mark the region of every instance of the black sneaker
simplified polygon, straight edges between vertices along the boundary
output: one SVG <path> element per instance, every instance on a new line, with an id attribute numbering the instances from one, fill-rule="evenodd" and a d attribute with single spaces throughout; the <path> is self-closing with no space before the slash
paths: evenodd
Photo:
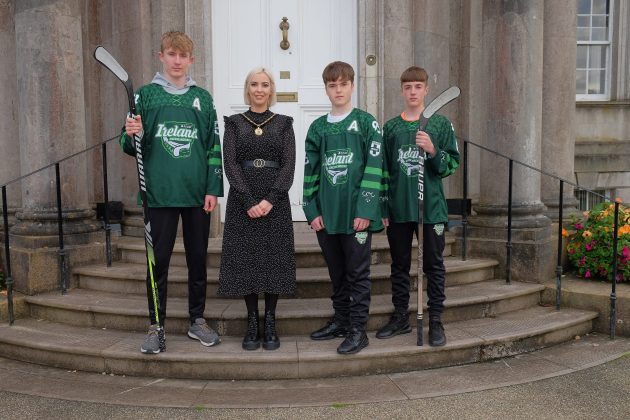
<path id="1" fill-rule="evenodd" d="M 337 321 L 333 318 L 332 320 L 328 321 L 326 325 L 310 334 L 310 338 L 313 340 L 328 340 L 336 338 L 345 337 L 348 333 L 348 328 L 342 325 Z"/>
<path id="2" fill-rule="evenodd" d="M 443 326 L 441 322 L 439 321 L 430 320 L 429 325 L 429 346 L 444 346 L 447 342 Z"/>
<path id="3" fill-rule="evenodd" d="M 337 349 L 338 354 L 356 354 L 368 345 L 369 341 L 367 336 L 364 330 L 353 327 L 348 334 L 345 340 L 341 343 Z"/>
<path id="4" fill-rule="evenodd" d="M 406 334 L 411 332 L 412 330 L 409 324 L 409 313 L 405 310 L 396 310 L 391 316 L 389 322 L 385 326 L 378 330 L 376 334 L 376 338 L 385 339 L 393 337 L 400 334 Z"/>

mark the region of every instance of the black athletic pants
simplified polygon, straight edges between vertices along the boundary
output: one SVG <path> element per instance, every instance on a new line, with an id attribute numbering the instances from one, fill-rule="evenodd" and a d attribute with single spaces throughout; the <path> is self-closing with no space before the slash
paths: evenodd
<path id="1" fill-rule="evenodd" d="M 329 234 L 323 229 L 317 233 L 317 238 L 327 264 L 330 278 L 332 282 L 333 292 L 331 297 L 336 321 L 343 325 L 354 327 L 361 330 L 365 330 L 367 325 L 369 310 L 371 285 L 370 274 L 371 252 L 371 240 L 372 234 L 368 232 L 361 232 L 350 234 Z"/>
<path id="2" fill-rule="evenodd" d="M 205 308 L 207 281 L 206 260 L 210 217 L 201 207 L 183 208 L 149 208 L 149 217 L 154 248 L 155 261 L 154 276 L 158 291 L 159 303 L 159 316 L 160 324 L 164 327 L 167 299 L 167 280 L 170 261 L 175 241 L 179 219 L 181 214 L 185 252 L 188 271 L 188 301 L 190 319 L 191 323 L 198 318 L 202 318 Z M 147 271 L 147 290 L 149 313 L 151 324 L 155 324 L 155 316 L 149 272 Z"/>
<path id="3" fill-rule="evenodd" d="M 387 229 L 387 234 L 392 259 L 391 270 L 392 292 L 392 302 L 396 310 L 408 310 L 409 304 L 410 280 L 410 273 L 413 234 L 417 234 L 418 223 L 391 223 Z M 443 253 L 445 245 L 444 224 L 423 224 L 424 239 L 423 256 L 423 269 L 427 279 L 427 286 L 429 319 L 440 319 L 443 310 L 445 297 L 445 269 L 443 261 Z M 417 260 L 417 253 L 413 252 L 414 259 Z"/>

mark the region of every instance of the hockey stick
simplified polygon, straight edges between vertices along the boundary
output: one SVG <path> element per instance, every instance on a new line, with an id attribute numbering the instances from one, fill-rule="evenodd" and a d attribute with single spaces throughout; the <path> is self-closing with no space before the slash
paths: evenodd
<path id="1" fill-rule="evenodd" d="M 165 351 L 166 349 L 164 329 L 161 327 L 159 317 L 159 304 L 158 293 L 154 277 L 155 260 L 153 246 L 146 189 L 146 184 L 141 141 L 142 137 L 135 133 L 133 137 L 136 154 L 136 159 L 140 192 L 140 197 L 142 202 L 145 231 L 145 244 L 147 260 L 154 311 L 154 319 L 155 323 L 158 327 L 158 334 L 160 351 Z M 124 85 L 127 93 L 129 108 L 129 113 L 133 119 L 136 115 L 136 109 L 132 81 L 128 74 L 123 68 L 104 47 L 98 46 L 94 52 L 94 58 L 114 74 Z"/>
<path id="2" fill-rule="evenodd" d="M 423 271 L 423 230 L 424 208 L 424 190 L 425 162 L 425 152 L 420 148 L 418 180 L 418 270 L 417 274 L 418 278 L 417 295 L 418 306 L 417 313 L 417 346 L 423 346 L 423 291 L 422 287 Z M 424 131 L 429 120 L 437 111 L 458 97 L 460 93 L 460 89 L 456 86 L 452 86 L 436 97 L 424 110 L 420 118 L 418 131 Z"/>

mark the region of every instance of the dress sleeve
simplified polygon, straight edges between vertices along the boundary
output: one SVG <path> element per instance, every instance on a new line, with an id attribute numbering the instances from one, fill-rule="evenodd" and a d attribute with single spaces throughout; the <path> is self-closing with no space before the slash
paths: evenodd
<path id="1" fill-rule="evenodd" d="M 279 171 L 271 190 L 265 198 L 268 201 L 273 205 L 284 197 L 293 184 L 295 168 L 295 138 L 293 128 L 293 119 L 290 117 L 286 117 L 286 122 L 282 125 L 281 132 L 277 134 L 282 138 L 282 143 L 283 147 Z"/>
<path id="2" fill-rule="evenodd" d="M 241 165 L 237 158 L 236 143 L 237 145 L 237 128 L 235 123 L 228 117 L 224 117 L 225 124 L 224 143 L 223 145 L 225 174 L 230 185 L 230 194 L 235 195 L 245 208 L 249 209 L 258 203 L 253 197 L 248 186 L 245 181 Z"/>

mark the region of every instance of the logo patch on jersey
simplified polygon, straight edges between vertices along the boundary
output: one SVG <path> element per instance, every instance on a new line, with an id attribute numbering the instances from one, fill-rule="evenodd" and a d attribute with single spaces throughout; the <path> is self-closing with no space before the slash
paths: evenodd
<path id="1" fill-rule="evenodd" d="M 370 155 L 377 157 L 381 152 L 381 143 L 377 141 L 372 141 L 370 147 Z"/>
<path id="2" fill-rule="evenodd" d="M 196 108 L 197 110 L 201 111 L 201 107 L 199 98 L 197 97 L 195 97 L 194 101 L 193 99 L 192 107 Z"/>
<path id="3" fill-rule="evenodd" d="M 329 182 L 334 186 L 346 183 L 348 179 L 348 170 L 350 165 L 352 164 L 354 155 L 350 148 L 342 149 L 327 151 L 326 154 L 326 158 L 324 165 L 326 172 L 326 176 Z"/>
<path id="4" fill-rule="evenodd" d="M 362 232 L 357 232 L 355 235 L 355 237 L 357 241 L 360 245 L 364 245 L 366 242 L 368 235 L 369 234 L 365 231 L 360 231 Z"/>
<path id="5" fill-rule="evenodd" d="M 444 224 L 435 224 L 433 228 L 435 232 L 438 236 L 442 236 L 442 235 L 444 231 Z"/>
<path id="6" fill-rule="evenodd" d="M 352 130 L 357 132 L 359 131 L 358 127 L 358 123 L 355 119 L 350 125 L 347 130 L 347 131 L 351 131 Z"/>
<path id="7" fill-rule="evenodd" d="M 420 168 L 420 153 L 418 147 L 415 145 L 405 145 L 398 149 L 398 157 L 397 162 L 399 162 L 402 172 L 409 177 L 413 177 L 417 176 Z"/>
<path id="8" fill-rule="evenodd" d="M 176 122 L 170 121 L 162 124 L 158 124 L 158 128 L 154 138 L 160 139 L 165 150 L 174 158 L 188 158 L 191 154 L 191 146 L 198 137 L 198 130 L 194 124 L 186 122 Z"/>

